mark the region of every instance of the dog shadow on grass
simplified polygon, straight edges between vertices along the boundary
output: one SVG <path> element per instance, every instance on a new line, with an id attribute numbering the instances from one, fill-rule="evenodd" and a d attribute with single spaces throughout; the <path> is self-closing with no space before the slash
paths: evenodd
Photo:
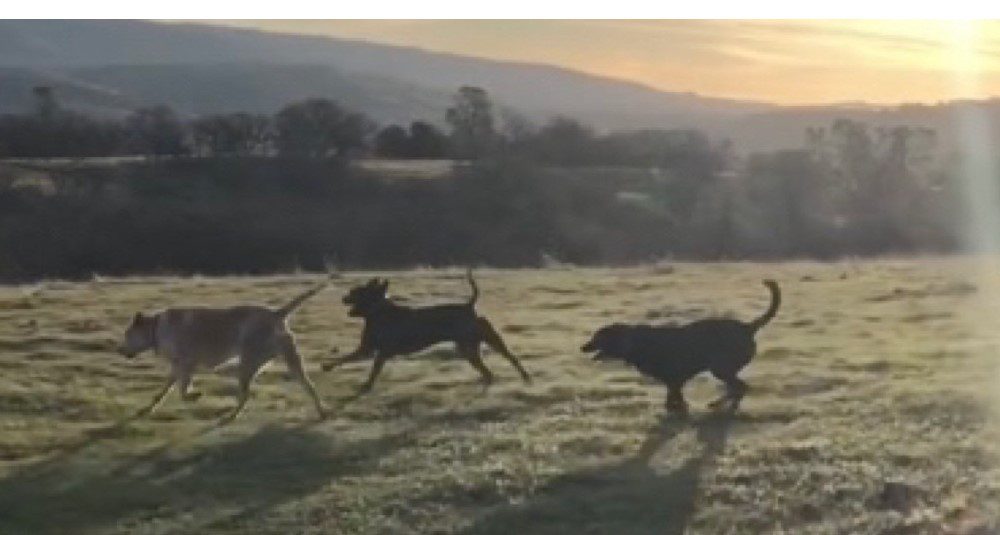
<path id="1" fill-rule="evenodd" d="M 48 460 L 54 463 L 62 459 L 70 459 L 86 450 L 97 447 L 101 444 L 128 436 L 134 431 L 133 425 L 149 418 L 150 417 L 139 414 L 133 414 L 112 423 L 88 429 L 75 439 L 56 446 L 52 448 L 52 457 Z M 207 434 L 223 427 L 227 424 L 221 421 L 217 421 L 200 429 L 189 438 Z M 166 450 L 173 445 L 169 442 L 157 450 Z M 218 415 L 220 418 L 226 414 L 228 410 L 221 410 Z M 149 453 L 144 456 L 148 457 Z"/>
<path id="2" fill-rule="evenodd" d="M 115 462 L 88 462 L 84 459 L 59 457 L 26 467 L 0 480 L 0 533 L 46 534 L 130 531 L 129 527 L 152 521 L 176 527 L 173 531 L 191 533 L 238 527 L 282 504 L 310 494 L 340 477 L 370 472 L 380 459 L 403 445 L 408 438 L 404 433 L 344 443 L 306 427 L 267 426 L 250 435 L 226 442 L 215 442 L 179 453 L 174 449 L 154 448 L 142 455 L 131 455 Z"/>
<path id="3" fill-rule="evenodd" d="M 562 476 L 544 487 L 524 504 L 506 505 L 479 518 L 462 533 L 469 535 L 522 533 L 543 534 L 584 533 L 616 533 L 670 535 L 684 533 L 695 511 L 695 502 L 702 474 L 725 448 L 731 427 L 738 417 L 727 414 L 705 416 L 694 421 L 670 420 L 650 434 L 635 456 L 624 461 Z M 650 466 L 650 459 L 672 438 L 693 426 L 702 450 L 671 473 L 659 473 Z"/>

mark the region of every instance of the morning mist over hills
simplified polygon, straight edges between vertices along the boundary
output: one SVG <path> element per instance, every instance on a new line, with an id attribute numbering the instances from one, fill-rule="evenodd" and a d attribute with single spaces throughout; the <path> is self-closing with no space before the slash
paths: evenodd
<path id="1" fill-rule="evenodd" d="M 874 125 L 912 125 L 932 127 L 946 140 L 951 138 L 953 120 L 958 106 L 975 106 L 990 117 L 993 125 L 1000 123 L 1000 103 L 994 100 L 930 105 L 873 106 L 862 104 L 785 107 L 770 103 L 708 97 L 690 93 L 662 91 L 636 83 L 586 74 L 555 66 L 497 61 L 347 39 L 283 34 L 205 25 L 123 21 L 0 21 L 0 114 L 30 109 L 32 86 L 52 85 L 66 107 L 94 113 L 123 115 L 137 106 L 164 103 L 187 115 L 244 110 L 269 114 L 292 100 L 315 96 L 333 98 L 382 122 L 407 122 L 417 119 L 441 122 L 452 92 L 461 85 L 477 85 L 486 88 L 500 107 L 513 110 L 540 124 L 553 115 L 569 115 L 602 130 L 697 127 L 717 138 L 728 138 L 741 151 L 769 150 L 800 146 L 806 127 L 827 125 L 836 118 L 858 119 Z"/>

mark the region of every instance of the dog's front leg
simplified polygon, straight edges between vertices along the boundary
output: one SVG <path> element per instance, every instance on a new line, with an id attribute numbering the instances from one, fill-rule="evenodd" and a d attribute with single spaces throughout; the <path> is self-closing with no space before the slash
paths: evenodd
<path id="1" fill-rule="evenodd" d="M 388 359 L 388 356 L 380 352 L 376 354 L 369 376 L 365 383 L 359 388 L 359 394 L 365 394 L 371 391 L 377 377 L 380 373 L 385 363 Z"/>
<path id="2" fill-rule="evenodd" d="M 173 387 L 176 381 L 175 377 L 172 373 L 168 378 L 165 384 L 161 390 L 148 405 L 137 412 L 135 417 L 142 417 L 151 414 L 162 402 L 165 397 Z"/>
<path id="3" fill-rule="evenodd" d="M 373 352 L 368 348 L 364 346 L 359 346 L 359 347 L 347 355 L 321 365 L 322 371 L 329 371 L 344 364 L 366 360 L 371 358 Z"/>

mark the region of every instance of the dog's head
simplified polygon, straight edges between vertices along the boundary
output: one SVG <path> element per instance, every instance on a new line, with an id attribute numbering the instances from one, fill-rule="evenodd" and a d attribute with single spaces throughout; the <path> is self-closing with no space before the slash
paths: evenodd
<path id="1" fill-rule="evenodd" d="M 594 353 L 594 360 L 605 360 L 622 359 L 626 354 L 630 339 L 630 326 L 620 323 L 616 323 L 601 328 L 594 333 L 588 342 L 581 347 L 581 351 L 585 353 Z"/>
<path id="2" fill-rule="evenodd" d="M 122 342 L 117 348 L 117 352 L 128 358 L 133 358 L 138 354 L 144 351 L 155 348 L 156 342 L 156 316 L 147 316 L 138 311 L 133 318 L 129 326 L 125 331 Z"/>
<path id="3" fill-rule="evenodd" d="M 387 300 L 386 294 L 389 283 L 387 279 L 372 278 L 366 284 L 353 287 L 342 299 L 343 304 L 350 305 L 349 316 L 356 317 L 363 317 L 367 315 L 377 306 Z"/>

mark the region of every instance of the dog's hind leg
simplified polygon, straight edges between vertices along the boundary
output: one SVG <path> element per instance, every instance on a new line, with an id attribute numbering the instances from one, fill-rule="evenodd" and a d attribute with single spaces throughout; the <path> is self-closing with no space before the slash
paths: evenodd
<path id="1" fill-rule="evenodd" d="M 313 384 L 305 372 L 301 356 L 298 352 L 293 340 L 290 336 L 286 336 L 280 341 L 281 351 L 289 371 L 300 383 L 312 399 L 319 415 L 320 419 L 325 419 L 327 415 L 326 410 L 316 392 Z"/>
<path id="2" fill-rule="evenodd" d="M 492 384 L 494 378 L 492 372 L 487 368 L 483 362 L 479 351 L 478 342 L 474 344 L 464 344 L 457 345 L 457 352 L 471 364 L 480 374 L 484 389 L 488 387 Z"/>
<path id="3" fill-rule="evenodd" d="M 150 414 L 156 410 L 173 387 L 176 381 L 175 375 L 172 372 L 161 390 L 148 405 L 138 411 L 135 415 L 135 417 L 142 417 Z"/>
<path id="4" fill-rule="evenodd" d="M 684 417 L 688 416 L 688 405 L 683 396 L 682 390 L 683 386 L 682 384 L 672 384 L 668 386 L 668 392 L 665 406 L 668 412 Z"/>
<path id="5" fill-rule="evenodd" d="M 224 425 L 230 423 L 241 413 L 249 398 L 250 390 L 250 385 L 262 365 L 266 363 L 266 359 L 252 358 L 248 358 L 250 355 L 241 355 L 238 376 L 239 381 L 237 397 L 237 403 L 233 410 L 220 420 L 220 424 Z"/>
<path id="6" fill-rule="evenodd" d="M 492 325 L 486 318 L 480 317 L 477 320 L 478 333 L 481 340 L 508 360 L 511 364 L 519 373 L 523 381 L 526 383 L 531 383 L 531 377 L 518 360 L 507 347 L 499 334 Z"/>
<path id="7" fill-rule="evenodd" d="M 253 376 L 247 376 L 241 371 L 239 381 L 239 388 L 237 396 L 237 404 L 233 409 L 220 420 L 220 424 L 227 424 L 233 421 L 242 411 L 249 397 L 249 386 L 252 380 Z"/>
<path id="8" fill-rule="evenodd" d="M 182 400 L 186 402 L 193 402 L 197 400 L 201 397 L 201 392 L 191 390 L 191 386 L 193 378 L 193 370 L 186 367 L 179 370 L 178 371 L 179 392 Z"/>
<path id="9" fill-rule="evenodd" d="M 749 388 L 746 382 L 738 378 L 734 372 L 718 372 L 713 370 L 712 374 L 725 384 L 726 392 L 724 395 L 710 403 L 709 407 L 714 410 L 717 410 L 725 408 L 730 411 L 737 410 L 742 399 L 745 395 Z"/>
<path id="10" fill-rule="evenodd" d="M 730 391 L 731 405 L 731 410 L 735 411 L 738 409 L 741 402 L 749 388 L 748 384 L 734 375 L 730 383 L 727 385 Z"/>

